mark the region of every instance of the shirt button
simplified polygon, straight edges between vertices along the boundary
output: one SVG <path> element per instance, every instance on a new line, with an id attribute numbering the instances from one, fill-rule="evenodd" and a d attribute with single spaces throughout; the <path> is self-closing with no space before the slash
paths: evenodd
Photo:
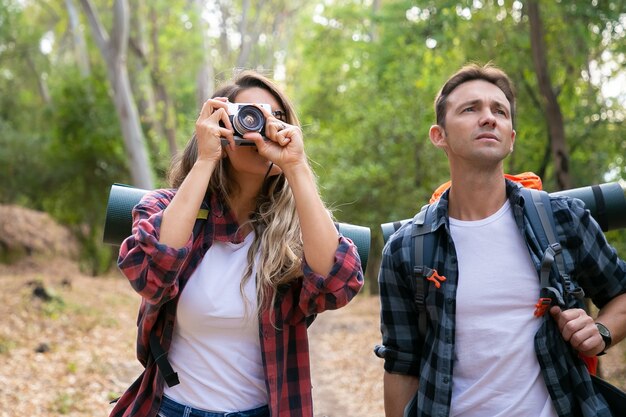
<path id="1" fill-rule="evenodd" d="M 443 381 L 446 385 L 449 381 L 449 378 L 447 377 L 443 377 Z"/>
<path id="2" fill-rule="evenodd" d="M 453 303 L 453 299 L 451 298 L 447 298 L 446 302 L 447 302 L 448 305 L 452 305 Z"/>

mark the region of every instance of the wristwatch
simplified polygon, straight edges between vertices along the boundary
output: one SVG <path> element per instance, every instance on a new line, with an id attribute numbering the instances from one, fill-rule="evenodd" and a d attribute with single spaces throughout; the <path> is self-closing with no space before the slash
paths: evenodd
<path id="1" fill-rule="evenodd" d="M 607 349 L 609 348 L 612 342 L 612 339 L 611 334 L 608 328 L 601 323 L 595 322 L 596 326 L 602 338 L 605 343 L 605 346 L 602 352 L 599 353 L 595 356 L 600 356 L 605 354 Z"/>

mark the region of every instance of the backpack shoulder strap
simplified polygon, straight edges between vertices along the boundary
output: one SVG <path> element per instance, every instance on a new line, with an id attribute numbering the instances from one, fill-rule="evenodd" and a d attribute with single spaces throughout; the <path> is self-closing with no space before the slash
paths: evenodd
<path id="1" fill-rule="evenodd" d="M 544 191 L 526 188 L 521 188 L 520 191 L 525 201 L 524 211 L 534 232 L 543 248 L 558 243 L 556 236 L 556 228 L 552 211 L 549 194 Z"/>
<path id="2" fill-rule="evenodd" d="M 433 281 L 439 288 L 440 284 L 436 279 L 432 278 L 435 273 L 433 267 L 434 256 L 435 236 L 431 230 L 432 219 L 435 214 L 437 203 L 433 203 L 425 206 L 417 213 L 413 220 L 413 227 L 411 240 L 412 250 L 412 264 L 415 302 L 418 313 L 418 328 L 419 340 L 424 341 L 428 324 L 428 320 L 425 301 L 427 293 L 429 281 Z"/>
<path id="3" fill-rule="evenodd" d="M 521 188 L 520 191 L 525 201 L 524 212 L 537 239 L 544 253 L 541 264 L 540 273 L 541 292 L 539 300 L 536 306 L 535 315 L 539 317 L 552 305 L 558 305 L 566 307 L 582 300 L 584 293 L 580 287 L 574 288 L 566 272 L 561 246 L 556 237 L 556 227 L 550 201 L 550 197 L 547 192 L 528 188 Z M 549 277 L 554 265 L 558 274 L 563 280 L 563 290 L 561 291 L 551 286 Z"/>
<path id="4" fill-rule="evenodd" d="M 437 279 L 446 280 L 437 274 L 435 279 L 434 276 L 437 272 L 432 268 L 434 261 L 435 235 L 432 229 L 433 216 L 435 215 L 437 202 L 423 206 L 419 212 L 413 217 L 413 227 L 411 239 L 411 259 L 412 265 L 415 303 L 418 314 L 418 338 L 416 342 L 418 345 L 425 343 L 428 324 L 428 316 L 425 303 L 429 282 L 434 282 L 438 288 L 441 284 Z M 405 407 L 403 417 L 412 417 L 418 415 L 417 406 L 417 401 L 418 393 L 416 392 Z"/>

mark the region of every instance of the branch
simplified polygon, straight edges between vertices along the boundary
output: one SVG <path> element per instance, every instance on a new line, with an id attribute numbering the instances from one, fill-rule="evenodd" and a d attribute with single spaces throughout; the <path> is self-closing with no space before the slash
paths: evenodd
<path id="1" fill-rule="evenodd" d="M 528 82 L 524 76 L 523 71 L 519 71 L 519 74 L 518 79 L 522 81 L 521 82 L 529 97 L 534 104 L 536 108 L 541 109 L 543 108 L 543 105 L 541 101 L 536 95 L 532 87 Z"/>
<path id="2" fill-rule="evenodd" d="M 99 17 L 92 4 L 90 0 L 79 0 L 89 21 L 92 31 L 94 37 L 97 45 L 103 55 L 106 56 L 108 53 L 109 43 L 109 37 L 106 31 L 102 25 L 100 21 Z"/>

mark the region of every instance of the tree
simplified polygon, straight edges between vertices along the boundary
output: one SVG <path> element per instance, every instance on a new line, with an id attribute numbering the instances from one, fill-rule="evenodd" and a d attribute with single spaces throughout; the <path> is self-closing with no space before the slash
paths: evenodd
<path id="1" fill-rule="evenodd" d="M 566 146 L 565 132 L 562 113 L 550 77 L 548 66 L 544 36 L 543 23 L 541 18 L 539 5 L 536 0 L 528 0 L 528 7 L 530 40 L 534 67 L 540 92 L 543 98 L 549 132 L 549 142 L 551 146 L 553 161 L 555 168 L 554 173 L 559 190 L 571 189 L 571 181 L 569 173 L 569 155 Z"/>
<path id="2" fill-rule="evenodd" d="M 135 3 L 137 7 L 133 17 L 135 33 L 130 39 L 131 50 L 137 58 L 139 70 L 135 75 L 136 89 L 142 89 L 143 105 L 139 108 L 143 110 L 143 119 L 156 131 L 157 140 L 165 137 L 171 158 L 177 153 L 176 133 L 176 122 L 175 109 L 161 70 L 161 62 L 160 47 L 158 37 L 159 32 L 157 14 L 154 3 L 150 4 L 147 14 L 143 0 Z M 148 35 L 145 23 L 145 20 L 153 21 Z M 158 145 L 156 144 L 151 148 L 157 153 Z M 147 74 L 146 80 L 141 76 Z"/>
<path id="3" fill-rule="evenodd" d="M 69 19 L 76 60 L 82 76 L 85 77 L 89 76 L 90 72 L 90 66 L 86 43 L 81 27 L 80 22 L 79 15 L 73 0 L 65 0 L 66 7 Z"/>
<path id="4" fill-rule="evenodd" d="M 209 54 L 205 53 L 199 70 L 197 76 L 197 105 L 198 109 L 201 109 L 204 102 L 212 95 L 215 88 L 215 68 Z M 193 4 L 195 8 L 202 41 L 202 50 L 207 51 L 209 50 L 210 40 L 208 35 L 209 27 L 207 20 L 202 17 L 205 5 L 205 1 L 201 0 L 195 0 Z"/>
<path id="5" fill-rule="evenodd" d="M 134 185 L 141 188 L 149 189 L 153 188 L 152 174 L 138 113 L 131 88 L 126 63 L 128 45 L 129 23 L 129 13 L 127 0 L 114 0 L 112 36 L 108 34 L 102 25 L 98 14 L 89 0 L 80 0 L 89 22 L 95 41 L 106 64 L 107 73 L 113 94 L 115 106 L 129 157 L 129 167 Z"/>

